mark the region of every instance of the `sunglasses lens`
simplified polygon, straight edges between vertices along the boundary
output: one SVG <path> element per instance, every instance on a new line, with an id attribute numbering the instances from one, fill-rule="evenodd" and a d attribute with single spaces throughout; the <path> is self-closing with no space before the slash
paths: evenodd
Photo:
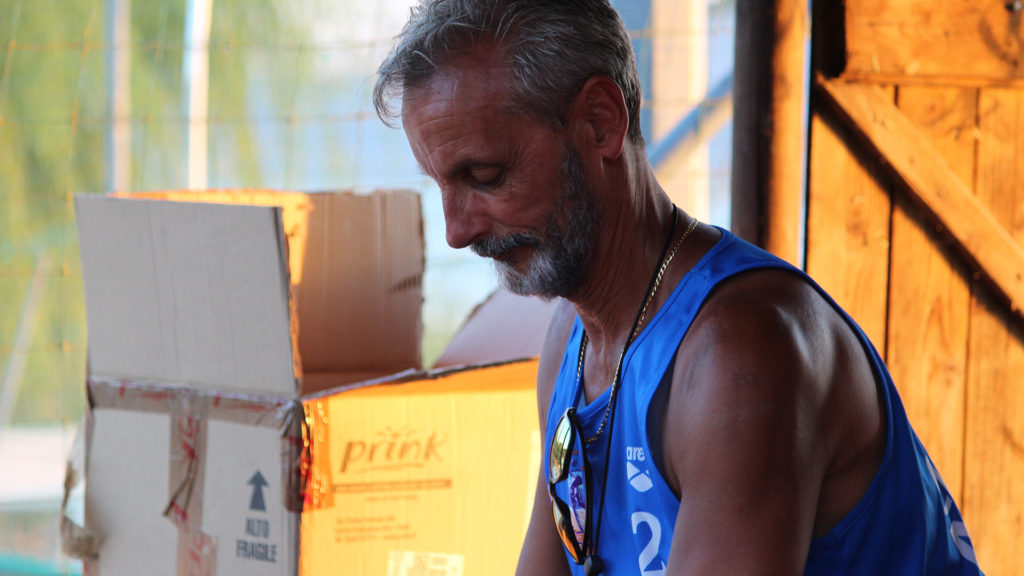
<path id="1" fill-rule="evenodd" d="M 549 453 L 549 481 L 553 483 L 560 482 L 566 478 L 570 462 L 574 431 L 567 411 L 559 421 L 553 436 Z"/>
<path id="2" fill-rule="evenodd" d="M 554 498 L 552 505 L 555 524 L 558 532 L 563 544 L 578 565 L 582 562 L 583 553 L 580 546 L 576 539 L 575 533 L 565 505 L 560 499 Z"/>
<path id="3" fill-rule="evenodd" d="M 586 485 L 586 459 L 580 444 L 579 462 L 574 464 L 574 454 L 576 439 L 580 433 L 575 418 L 575 410 L 569 407 L 559 421 L 553 434 L 549 454 L 549 478 L 548 487 L 551 498 L 554 519 L 558 533 L 565 547 L 577 564 L 582 563 L 584 550 L 586 517 L 589 513 L 589 496 Z M 568 499 L 564 500 L 556 494 L 556 484 L 567 480 Z"/>

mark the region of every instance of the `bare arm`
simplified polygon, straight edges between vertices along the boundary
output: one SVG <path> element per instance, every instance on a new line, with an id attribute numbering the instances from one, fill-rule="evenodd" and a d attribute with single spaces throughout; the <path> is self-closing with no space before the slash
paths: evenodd
<path id="1" fill-rule="evenodd" d="M 563 546 L 554 526 L 551 505 L 548 497 L 544 466 L 542 461 L 532 514 L 516 572 L 517 576 L 548 576 L 565 575 L 569 573 Z M 553 315 L 543 347 L 538 370 L 538 408 L 541 442 L 544 443 L 547 413 L 565 346 L 570 334 L 576 311 L 567 301 L 562 301 Z M 547 451 L 547 447 L 542 445 L 542 460 Z"/>
<path id="2" fill-rule="evenodd" d="M 725 287 L 706 304 L 679 351 L 663 437 L 667 475 L 679 490 L 680 502 L 667 573 L 675 575 L 721 574 L 767 575 L 801 575 L 816 522 L 822 483 L 833 454 L 826 408 L 835 367 L 835 342 L 820 306 L 793 278 L 769 271 Z"/>

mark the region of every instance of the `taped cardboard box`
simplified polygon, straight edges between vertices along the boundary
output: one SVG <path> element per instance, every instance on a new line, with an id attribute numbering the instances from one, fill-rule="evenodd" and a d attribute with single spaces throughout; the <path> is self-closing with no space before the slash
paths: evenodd
<path id="1" fill-rule="evenodd" d="M 525 528 L 537 470 L 539 443 L 534 395 L 535 361 L 428 374 L 416 371 L 367 381 L 369 377 L 418 366 L 423 251 L 418 197 L 410 193 L 300 195 L 247 192 L 155 193 L 143 198 L 82 197 L 77 200 L 90 339 L 89 414 L 86 522 L 100 543 L 82 551 L 87 574 L 419 574 L 484 574 L 512 571 Z M 182 199 L 225 203 L 214 205 L 174 201 Z"/>
<path id="2" fill-rule="evenodd" d="M 87 480 L 87 527 L 99 536 L 98 556 L 85 562 L 88 575 L 315 575 L 326 574 L 407 576 L 426 574 L 452 576 L 513 572 L 528 521 L 538 469 L 540 440 L 536 425 L 535 360 L 435 373 L 421 373 L 329 391 L 298 401 L 226 394 L 209 391 L 94 379 L 89 382 L 92 422 Z"/>
<path id="3" fill-rule="evenodd" d="M 86 480 L 86 529 L 97 536 L 94 550 L 83 550 L 85 575 L 139 575 L 294 574 L 298 551 L 298 528 L 302 489 L 302 428 L 304 416 L 300 403 L 293 399 L 232 395 L 199 389 L 90 378 L 88 384 L 90 407 Z"/>

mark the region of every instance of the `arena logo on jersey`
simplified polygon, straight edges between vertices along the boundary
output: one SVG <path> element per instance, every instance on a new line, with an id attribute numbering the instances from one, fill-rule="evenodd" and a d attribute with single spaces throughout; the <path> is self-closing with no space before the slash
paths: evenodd
<path id="1" fill-rule="evenodd" d="M 634 489 L 642 493 L 652 488 L 653 484 L 648 472 L 645 470 L 641 470 L 631 463 L 627 462 L 627 477 L 630 484 Z"/>
<path id="2" fill-rule="evenodd" d="M 636 490 L 642 493 L 645 492 L 653 487 L 653 483 L 648 472 L 637 466 L 634 462 L 641 463 L 640 466 L 647 460 L 643 448 L 638 446 L 627 446 L 626 451 L 626 468 L 627 478 L 631 486 Z"/>
<path id="3" fill-rule="evenodd" d="M 348 440 L 343 447 L 339 470 L 340 474 L 385 471 L 398 471 L 413 468 L 422 468 L 431 463 L 444 463 L 444 450 L 447 443 L 447 437 L 437 431 L 421 432 L 411 428 L 394 429 L 390 427 L 385 427 L 370 438 Z"/>

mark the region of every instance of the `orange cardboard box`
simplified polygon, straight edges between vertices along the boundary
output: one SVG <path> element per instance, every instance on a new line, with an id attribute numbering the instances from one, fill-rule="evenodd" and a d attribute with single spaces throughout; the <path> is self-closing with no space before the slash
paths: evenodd
<path id="1" fill-rule="evenodd" d="M 540 441 L 536 423 L 535 360 L 441 373 L 393 385 L 378 385 L 302 400 L 308 414 L 313 415 L 313 471 L 301 522 L 301 574 L 460 575 L 513 574 L 529 518 L 538 471 Z"/>

